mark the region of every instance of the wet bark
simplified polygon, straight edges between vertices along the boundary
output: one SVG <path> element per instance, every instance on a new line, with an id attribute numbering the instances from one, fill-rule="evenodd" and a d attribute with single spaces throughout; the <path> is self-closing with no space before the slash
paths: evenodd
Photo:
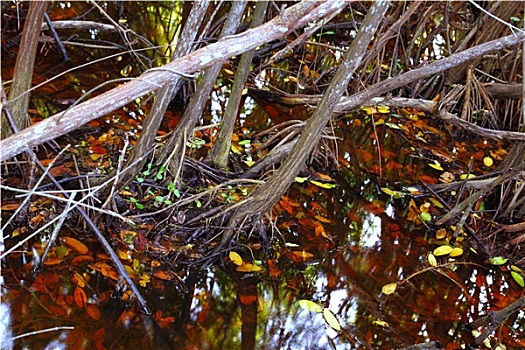
<path id="1" fill-rule="evenodd" d="M 30 3 L 29 10 L 27 16 L 14 70 L 13 81 L 8 96 L 8 104 L 18 128 L 23 129 L 30 125 L 30 121 L 27 114 L 30 94 L 27 92 L 31 86 L 36 55 L 38 47 L 41 29 L 48 3 L 47 1 L 35 1 Z M 12 134 L 9 124 L 3 115 L 1 117 L 1 139 L 4 139 Z"/>
<path id="2" fill-rule="evenodd" d="M 331 83 L 313 115 L 308 121 L 302 133 L 294 147 L 277 172 L 263 185 L 255 189 L 246 200 L 246 205 L 237 207 L 229 221 L 230 230 L 224 231 L 221 241 L 214 251 L 219 253 L 223 247 L 230 243 L 231 238 L 234 234 L 234 230 L 248 217 L 255 213 L 259 215 L 270 210 L 289 187 L 320 139 L 322 131 L 328 122 L 336 104 L 346 90 L 348 84 L 358 66 L 366 53 L 368 45 L 372 39 L 390 3 L 386 1 L 378 1 L 373 4 L 364 22 L 362 27 L 353 41 L 346 56 L 334 76 Z"/>
<path id="3" fill-rule="evenodd" d="M 244 53 L 241 57 L 234 80 L 229 98 L 224 115 L 221 128 L 217 140 L 214 144 L 211 151 L 210 157 L 217 168 L 226 168 L 229 153 L 231 145 L 231 140 L 235 125 L 242 97 L 244 86 L 249 74 L 252 61 L 255 53 L 255 48 Z M 268 2 L 257 2 L 252 21 L 251 28 L 257 27 L 263 23 Z"/>

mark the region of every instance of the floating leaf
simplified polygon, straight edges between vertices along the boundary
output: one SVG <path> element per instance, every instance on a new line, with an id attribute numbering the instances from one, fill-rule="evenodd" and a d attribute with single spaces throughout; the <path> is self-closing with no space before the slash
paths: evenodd
<path id="1" fill-rule="evenodd" d="M 431 221 L 432 219 L 432 217 L 430 213 L 426 212 L 422 212 L 420 215 L 421 220 L 427 222 Z"/>
<path id="2" fill-rule="evenodd" d="M 337 186 L 336 184 L 328 183 L 324 183 L 312 180 L 310 180 L 311 183 L 319 187 L 327 189 L 331 189 L 336 187 Z"/>
<path id="3" fill-rule="evenodd" d="M 361 107 L 361 109 L 367 113 L 369 115 L 373 114 L 378 112 L 376 108 L 377 107 L 370 106 L 372 107 Z"/>
<path id="4" fill-rule="evenodd" d="M 341 326 L 339 322 L 335 316 L 328 308 L 324 308 L 323 310 L 323 314 L 324 318 L 328 325 L 329 325 L 334 329 L 337 331 L 339 331 L 341 330 Z"/>
<path id="5" fill-rule="evenodd" d="M 395 129 L 401 129 L 398 125 L 393 123 L 387 122 L 384 124 L 390 128 Z"/>
<path id="6" fill-rule="evenodd" d="M 476 177 L 474 174 L 461 174 L 460 177 L 461 180 L 470 179 L 472 179 Z"/>
<path id="7" fill-rule="evenodd" d="M 441 166 L 439 162 L 435 161 L 433 161 L 435 162 L 431 164 L 427 164 L 431 167 L 435 169 L 440 171 L 444 171 L 444 170 Z"/>
<path id="8" fill-rule="evenodd" d="M 88 253 L 89 250 L 88 247 L 78 240 L 74 238 L 70 237 L 62 237 L 62 241 L 63 243 L 77 252 L 82 255 Z"/>
<path id="9" fill-rule="evenodd" d="M 382 288 L 382 292 L 387 295 L 394 293 L 397 287 L 397 282 L 393 283 L 391 283 L 383 286 Z"/>
<path id="10" fill-rule="evenodd" d="M 522 276 L 518 273 L 514 271 L 511 271 L 511 275 L 518 284 L 522 287 L 524 287 L 525 286 L 525 282 Z"/>
<path id="11" fill-rule="evenodd" d="M 298 183 L 303 183 L 308 180 L 308 177 L 295 177 L 294 181 Z"/>
<path id="12" fill-rule="evenodd" d="M 432 197 L 429 198 L 429 199 L 432 204 L 436 207 L 442 209 L 445 207 L 436 199 Z"/>
<path id="13" fill-rule="evenodd" d="M 378 106 L 377 109 L 378 112 L 381 113 L 389 113 L 390 111 L 389 107 L 387 106 Z"/>
<path id="14" fill-rule="evenodd" d="M 372 322 L 374 325 L 378 325 L 384 327 L 388 327 L 390 326 L 388 322 L 383 321 L 379 320 L 376 320 Z"/>
<path id="15" fill-rule="evenodd" d="M 460 247 L 454 247 L 452 251 L 449 253 L 450 257 L 455 257 L 459 256 L 463 254 L 463 249 Z"/>
<path id="16" fill-rule="evenodd" d="M 300 300 L 299 301 L 299 306 L 309 311 L 319 313 L 323 311 L 322 307 L 318 304 L 312 301 L 304 299 Z"/>
<path id="17" fill-rule="evenodd" d="M 444 228 L 440 228 L 440 229 L 436 231 L 436 238 L 439 239 L 444 239 L 447 235 L 447 230 Z"/>
<path id="18" fill-rule="evenodd" d="M 240 266 L 243 264 L 243 260 L 239 254 L 233 251 L 230 251 L 229 253 L 229 257 L 230 259 L 235 265 Z"/>
<path id="19" fill-rule="evenodd" d="M 483 158 L 483 162 L 485 166 L 490 167 L 493 165 L 493 159 L 490 157 L 487 156 Z"/>
<path id="20" fill-rule="evenodd" d="M 86 304 L 87 300 L 87 296 L 83 289 L 77 286 L 74 291 L 74 300 L 77 306 L 82 307 Z"/>
<path id="21" fill-rule="evenodd" d="M 405 196 L 405 193 L 398 191 L 392 190 L 388 188 L 384 187 L 379 188 L 385 193 L 395 198 L 401 198 Z"/>
<path id="22" fill-rule="evenodd" d="M 9 204 L 5 204 L 0 207 L 1 210 L 4 211 L 12 211 L 18 209 L 18 208 L 20 204 L 18 203 L 11 203 Z"/>
<path id="23" fill-rule="evenodd" d="M 454 249 L 452 246 L 448 245 L 445 245 L 438 247 L 434 250 L 433 254 L 436 256 L 443 256 L 448 254 Z"/>
<path id="24" fill-rule="evenodd" d="M 431 267 L 432 266 L 434 267 L 437 266 L 437 261 L 435 257 L 432 253 L 429 253 L 428 256 L 428 261 Z"/>
<path id="25" fill-rule="evenodd" d="M 489 260 L 492 265 L 502 265 L 506 263 L 508 259 L 504 258 L 500 256 L 496 256 L 498 257 L 494 257 Z"/>
<path id="26" fill-rule="evenodd" d="M 320 215 L 316 215 L 315 218 L 317 220 L 321 222 L 327 223 L 331 223 L 332 222 L 331 220 Z"/>
<path id="27" fill-rule="evenodd" d="M 258 272 L 262 271 L 262 268 L 258 266 L 249 263 L 245 263 L 240 266 L 238 266 L 236 270 L 240 272 Z"/>

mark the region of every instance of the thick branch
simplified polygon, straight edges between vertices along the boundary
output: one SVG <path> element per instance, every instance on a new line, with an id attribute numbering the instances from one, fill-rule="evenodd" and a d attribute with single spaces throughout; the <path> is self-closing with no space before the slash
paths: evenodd
<path id="1" fill-rule="evenodd" d="M 0 142 L 1 155 L 0 161 L 8 159 L 22 152 L 29 147 L 33 147 L 72 131 L 92 120 L 98 118 L 123 106 L 146 94 L 156 91 L 165 84 L 172 81 L 174 76 L 180 73 L 189 74 L 200 71 L 218 62 L 243 53 L 251 49 L 280 38 L 295 29 L 327 15 L 347 5 L 339 0 L 328 2 L 301 2 L 287 9 L 279 16 L 261 26 L 236 35 L 231 36 L 193 52 L 166 65 L 161 69 L 152 69 L 147 71 L 138 78 L 126 84 L 119 86 L 88 101 L 44 120 Z"/>

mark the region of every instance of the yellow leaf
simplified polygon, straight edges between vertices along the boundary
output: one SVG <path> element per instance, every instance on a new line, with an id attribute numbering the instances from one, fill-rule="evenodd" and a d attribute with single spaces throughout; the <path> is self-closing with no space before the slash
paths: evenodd
<path id="1" fill-rule="evenodd" d="M 309 178 L 307 177 L 295 177 L 294 181 L 298 183 L 303 183 Z"/>
<path id="2" fill-rule="evenodd" d="M 389 327 L 389 323 L 384 321 L 379 320 L 375 320 L 374 322 L 373 320 L 373 324 L 378 325 L 384 327 Z"/>
<path id="3" fill-rule="evenodd" d="M 336 187 L 336 184 L 328 183 L 324 183 L 312 180 L 310 180 L 311 183 L 319 187 L 327 189 L 331 189 Z"/>
<path id="4" fill-rule="evenodd" d="M 253 161 L 243 160 L 244 163 L 249 167 L 253 166 L 254 163 L 255 165 L 255 161 Z"/>
<path id="5" fill-rule="evenodd" d="M 303 308 L 309 311 L 314 312 L 320 313 L 323 310 L 321 306 L 318 304 L 312 301 L 304 299 L 300 300 L 299 301 L 299 305 Z"/>
<path id="6" fill-rule="evenodd" d="M 483 158 L 483 162 L 485 166 L 490 167 L 493 165 L 493 159 L 490 157 L 487 156 Z"/>
<path id="7" fill-rule="evenodd" d="M 429 253 L 428 256 L 428 261 L 431 267 L 432 266 L 434 267 L 437 266 L 437 261 L 435 257 L 432 253 Z"/>
<path id="8" fill-rule="evenodd" d="M 335 316 L 329 309 L 325 308 L 323 310 L 323 314 L 324 318 L 328 325 L 329 325 L 334 329 L 337 331 L 339 331 L 341 330 L 341 326 L 339 322 Z"/>
<path id="9" fill-rule="evenodd" d="M 375 121 L 375 125 L 377 126 L 385 124 L 384 120 L 383 119 L 379 119 Z"/>
<path id="10" fill-rule="evenodd" d="M 461 174 L 460 177 L 461 180 L 464 180 L 468 178 L 469 179 L 475 178 L 475 175 L 473 174 Z"/>
<path id="11" fill-rule="evenodd" d="M 382 288 L 382 292 L 387 295 L 394 293 L 397 287 L 397 282 L 395 283 L 391 283 L 383 286 Z"/>
<path id="12" fill-rule="evenodd" d="M 254 265 L 250 263 L 244 263 L 240 266 L 238 266 L 236 270 L 240 272 L 258 272 L 262 271 L 262 268 L 256 265 Z"/>
<path id="13" fill-rule="evenodd" d="M 231 145 L 231 149 L 234 153 L 239 154 L 241 154 L 243 150 L 244 149 L 240 147 L 235 144 L 233 144 Z"/>
<path id="14" fill-rule="evenodd" d="M 387 106 L 378 106 L 377 109 L 378 112 L 381 113 L 389 113 L 390 111 L 389 107 Z"/>
<path id="15" fill-rule="evenodd" d="M 376 108 L 374 107 L 361 107 L 361 109 L 367 113 L 369 115 L 373 114 L 378 112 Z"/>
<path id="16" fill-rule="evenodd" d="M 452 246 L 448 245 L 445 245 L 438 247 L 434 250 L 433 254 L 436 256 L 443 256 L 448 254 L 454 249 Z"/>
<path id="17" fill-rule="evenodd" d="M 427 164 L 431 167 L 437 170 L 442 171 L 444 170 L 441 166 L 439 162 L 436 161 L 432 164 Z"/>
<path id="18" fill-rule="evenodd" d="M 449 252 L 450 257 L 455 257 L 459 256 L 463 254 L 463 249 L 460 247 L 454 247 L 450 253 Z"/>
<path id="19" fill-rule="evenodd" d="M 236 265 L 240 266 L 243 265 L 243 260 L 239 254 L 233 251 L 230 251 L 229 253 L 229 257 L 232 262 Z"/>

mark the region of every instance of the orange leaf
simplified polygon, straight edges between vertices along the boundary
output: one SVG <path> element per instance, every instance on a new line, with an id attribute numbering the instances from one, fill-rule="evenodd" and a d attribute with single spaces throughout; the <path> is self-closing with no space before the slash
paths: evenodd
<path id="1" fill-rule="evenodd" d="M 303 251 L 293 251 L 293 254 L 297 257 L 304 261 L 305 261 L 313 257 L 314 255 L 311 253 Z"/>
<path id="2" fill-rule="evenodd" d="M 100 318 L 100 312 L 97 306 L 93 304 L 88 304 L 86 307 L 86 311 L 89 316 L 93 319 L 95 320 L 99 320 Z"/>
<path id="3" fill-rule="evenodd" d="M 17 203 L 11 203 L 9 204 L 5 204 L 0 207 L 1 210 L 10 211 L 16 210 L 19 206 L 21 204 Z"/>
<path id="4" fill-rule="evenodd" d="M 77 252 L 82 255 L 87 254 L 89 250 L 88 247 L 78 240 L 74 238 L 70 237 L 63 237 L 61 238 L 63 243 Z"/>
<path id="5" fill-rule="evenodd" d="M 168 281 L 172 279 L 172 277 L 170 276 L 165 272 L 161 270 L 157 271 L 155 271 L 153 275 L 155 277 L 162 280 L 166 280 Z"/>
<path id="6" fill-rule="evenodd" d="M 98 146 L 90 146 L 90 150 L 95 154 L 106 154 L 107 152 L 107 151 L 104 147 Z"/>
<path id="7" fill-rule="evenodd" d="M 249 295 L 240 294 L 239 297 L 240 300 L 243 305 L 249 305 L 257 302 L 257 294 L 247 294 Z"/>
<path id="8" fill-rule="evenodd" d="M 316 219 L 321 222 L 326 223 L 331 223 L 331 220 L 322 216 L 318 215 L 316 215 L 315 218 Z"/>
<path id="9" fill-rule="evenodd" d="M 73 258 L 71 262 L 72 266 L 78 266 L 82 264 L 82 263 L 89 262 L 93 261 L 93 257 L 92 257 L 88 255 L 80 255 Z"/>
<path id="10" fill-rule="evenodd" d="M 84 307 L 87 301 L 87 296 L 83 289 L 79 287 L 76 287 L 74 293 L 74 300 L 77 306 L 82 307 Z"/>
<path id="11" fill-rule="evenodd" d="M 44 265 L 49 266 L 53 265 L 57 265 L 64 261 L 62 260 L 64 259 L 58 258 L 47 259 L 44 261 Z"/>

